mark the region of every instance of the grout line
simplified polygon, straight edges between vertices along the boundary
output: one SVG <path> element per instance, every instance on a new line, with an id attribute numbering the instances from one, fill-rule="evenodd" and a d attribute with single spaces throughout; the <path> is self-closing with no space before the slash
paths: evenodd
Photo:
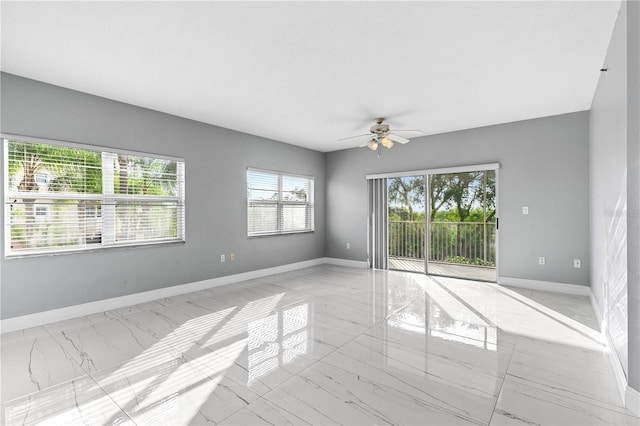
<path id="1" fill-rule="evenodd" d="M 491 416 L 487 424 L 489 426 L 490 426 L 494 416 L 496 408 L 500 399 L 504 386 L 511 364 L 512 359 L 516 349 L 520 337 L 517 337 L 515 341 L 508 361 L 506 367 L 504 374 L 501 381 L 499 390 L 495 398 L 496 398 L 493 409 L 492 408 Z"/>

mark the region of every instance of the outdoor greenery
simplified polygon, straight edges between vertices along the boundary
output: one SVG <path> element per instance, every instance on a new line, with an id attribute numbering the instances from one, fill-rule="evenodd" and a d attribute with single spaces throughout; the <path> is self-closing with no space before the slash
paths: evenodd
<path id="1" fill-rule="evenodd" d="M 101 156 L 99 152 L 67 147 L 10 140 L 8 146 L 9 159 L 8 166 L 9 181 L 15 184 L 15 179 L 20 175 L 20 181 L 17 185 L 17 190 L 23 192 L 38 192 L 40 187 L 36 180 L 36 174 L 40 172 L 46 172 L 51 175 L 47 187 L 48 191 L 99 194 L 102 190 Z"/>
<path id="2" fill-rule="evenodd" d="M 98 194 L 102 191 L 101 156 L 99 152 L 84 150 L 75 148 L 11 140 L 8 143 L 8 174 L 10 188 L 15 185 L 15 190 L 25 193 L 34 193 L 33 197 L 25 196 L 21 200 L 16 199 L 11 206 L 11 247 L 17 249 L 27 249 L 49 244 L 53 237 L 58 246 L 75 244 L 77 239 L 73 236 L 71 241 L 67 238 L 55 238 L 65 233 L 65 220 L 56 220 L 68 200 L 58 199 L 49 200 L 48 207 L 52 212 L 50 224 L 36 221 L 35 205 L 42 185 L 49 192 L 83 194 Z M 36 178 L 38 174 L 46 174 L 47 183 L 38 182 Z M 82 206 L 77 209 L 79 216 L 83 214 Z"/>
<path id="3" fill-rule="evenodd" d="M 495 251 L 493 243 L 495 239 L 495 171 L 479 171 L 462 173 L 431 175 L 427 186 L 423 176 L 392 178 L 388 179 L 388 190 L 389 208 L 388 215 L 389 227 L 388 238 L 390 256 L 424 259 L 425 233 L 425 188 L 429 187 L 429 260 L 452 263 L 488 266 L 495 266 Z"/>

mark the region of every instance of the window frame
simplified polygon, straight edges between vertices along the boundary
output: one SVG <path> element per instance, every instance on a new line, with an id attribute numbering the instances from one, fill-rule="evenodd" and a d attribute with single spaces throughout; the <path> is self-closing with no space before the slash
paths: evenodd
<path id="1" fill-rule="evenodd" d="M 118 248 L 126 248 L 172 244 L 184 244 L 186 240 L 185 165 L 184 158 L 152 153 L 115 148 L 15 134 L 0 133 L 2 144 L 3 168 L 3 221 L 4 237 L 2 242 L 5 259 L 57 255 Z M 84 193 L 61 193 L 49 192 L 36 195 L 32 192 L 9 191 L 9 143 L 10 139 L 35 144 L 44 144 L 96 152 L 101 154 L 102 160 L 101 166 L 102 174 L 102 193 L 98 194 Z M 57 200 L 71 200 L 94 201 L 101 203 L 102 237 L 100 243 L 71 246 L 51 247 L 16 252 L 11 250 L 11 199 L 21 199 L 24 198 L 42 200 L 48 203 Z M 176 174 L 177 184 L 175 196 L 113 194 L 113 172 L 111 176 L 112 180 L 110 184 L 105 181 L 110 178 L 105 174 L 105 153 L 116 155 L 121 154 L 176 162 Z M 176 237 L 171 237 L 143 240 L 126 240 L 116 241 L 115 207 L 118 201 L 123 202 L 155 203 L 162 202 L 175 203 L 177 210 Z M 114 208 L 113 223 L 104 225 L 104 208 L 108 205 Z M 112 232 L 108 239 L 104 237 L 105 228 Z M 107 189 L 111 185 L 111 192 Z"/>
<path id="2" fill-rule="evenodd" d="M 246 206 L 246 210 L 247 218 L 246 222 L 247 226 L 247 238 L 256 238 L 285 235 L 294 235 L 311 233 L 315 233 L 315 177 L 313 176 L 249 167 L 247 167 L 245 174 L 245 187 L 247 191 Z M 278 182 L 278 196 L 277 200 L 260 200 L 252 201 L 249 197 L 249 172 L 268 174 L 277 176 Z M 274 205 L 277 207 L 276 218 L 277 231 L 257 232 L 250 232 L 250 217 L 249 210 L 252 203 L 266 205 Z M 302 205 L 307 207 L 307 213 L 310 217 L 308 218 L 309 228 L 297 230 L 284 230 L 283 215 L 284 206 L 291 206 L 293 205 Z M 292 201 L 283 199 L 283 179 L 286 177 L 307 179 L 309 182 L 309 188 L 308 201 Z"/>

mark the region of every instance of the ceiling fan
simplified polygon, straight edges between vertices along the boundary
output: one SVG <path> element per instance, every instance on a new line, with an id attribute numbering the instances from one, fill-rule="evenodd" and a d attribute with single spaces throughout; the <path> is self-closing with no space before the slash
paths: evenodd
<path id="1" fill-rule="evenodd" d="M 389 149 L 396 143 L 405 144 L 409 142 L 411 138 L 417 137 L 423 135 L 423 132 L 418 130 L 391 130 L 388 124 L 384 123 L 385 118 L 376 118 L 376 124 L 370 128 L 370 133 L 340 139 L 340 141 L 354 140 L 363 140 L 364 142 L 358 147 L 367 147 L 375 151 L 380 155 L 382 145 L 383 146 Z"/>

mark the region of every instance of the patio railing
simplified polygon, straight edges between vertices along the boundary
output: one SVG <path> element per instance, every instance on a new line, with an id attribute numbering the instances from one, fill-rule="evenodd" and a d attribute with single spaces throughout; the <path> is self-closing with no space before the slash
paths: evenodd
<path id="1" fill-rule="evenodd" d="M 431 222 L 430 227 L 429 250 L 429 261 L 459 264 L 466 264 L 495 267 L 495 223 L 461 222 Z M 425 259 L 425 223 L 421 221 L 388 221 L 388 256 L 410 259 Z"/>

